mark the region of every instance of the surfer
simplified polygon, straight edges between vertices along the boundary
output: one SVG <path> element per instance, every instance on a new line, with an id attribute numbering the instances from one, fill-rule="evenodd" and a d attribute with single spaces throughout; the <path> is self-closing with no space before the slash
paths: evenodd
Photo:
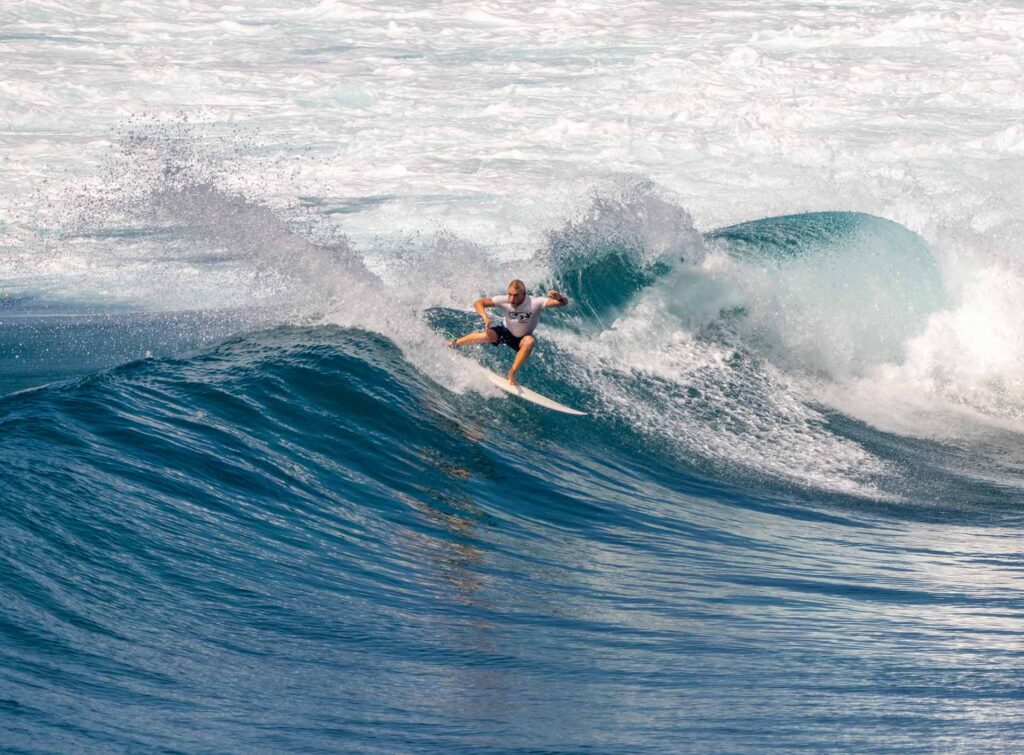
<path id="1" fill-rule="evenodd" d="M 507 376 L 510 385 L 518 385 L 515 375 L 532 352 L 536 340 L 533 333 L 539 321 L 540 313 L 543 309 L 565 306 L 569 299 L 555 290 L 548 291 L 546 296 L 527 296 L 525 283 L 517 279 L 508 284 L 507 295 L 481 298 L 474 303 L 474 308 L 483 320 L 485 330 L 468 334 L 449 342 L 449 348 L 486 343 L 494 345 L 505 344 L 517 352 Z M 502 324 L 493 326 L 486 308 L 501 308 L 505 313 Z"/>

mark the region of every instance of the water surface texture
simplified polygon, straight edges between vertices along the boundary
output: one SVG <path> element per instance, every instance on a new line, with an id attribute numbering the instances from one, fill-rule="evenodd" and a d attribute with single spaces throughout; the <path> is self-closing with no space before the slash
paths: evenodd
<path id="1" fill-rule="evenodd" d="M 510 752 L 1017 751 L 1024 736 L 1024 306 L 1024 9 L 1011 2 L 853 3 L 682 2 L 296 3 L 45 2 L 0 8 L 0 749 L 21 752 L 195 751 Z M 545 314 L 522 382 L 589 415 L 562 416 L 500 394 L 473 367 L 508 369 L 508 348 L 445 349 L 445 339 L 478 327 L 472 300 L 503 291 L 511 278 L 567 293 L 571 306 Z"/>

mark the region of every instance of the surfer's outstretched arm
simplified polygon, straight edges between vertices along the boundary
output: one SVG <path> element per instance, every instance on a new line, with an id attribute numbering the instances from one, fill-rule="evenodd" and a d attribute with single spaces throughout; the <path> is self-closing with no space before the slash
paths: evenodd
<path id="1" fill-rule="evenodd" d="M 545 309 L 565 306 L 568 302 L 568 297 L 555 290 L 551 290 L 547 292 L 548 298 L 545 303 Z"/>

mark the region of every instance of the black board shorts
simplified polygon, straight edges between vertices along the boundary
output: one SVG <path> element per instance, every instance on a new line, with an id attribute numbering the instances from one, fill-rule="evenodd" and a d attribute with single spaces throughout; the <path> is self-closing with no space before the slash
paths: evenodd
<path id="1" fill-rule="evenodd" d="M 496 325 L 489 328 L 497 333 L 498 337 L 497 341 L 491 344 L 493 346 L 504 344 L 517 351 L 519 350 L 522 339 L 526 337 L 525 335 L 520 337 L 514 336 L 504 325 Z"/>

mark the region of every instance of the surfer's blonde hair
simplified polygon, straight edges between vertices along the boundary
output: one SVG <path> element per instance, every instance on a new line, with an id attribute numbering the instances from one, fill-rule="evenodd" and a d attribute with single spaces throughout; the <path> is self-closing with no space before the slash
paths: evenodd
<path id="1" fill-rule="evenodd" d="M 513 289 L 517 293 L 526 293 L 526 287 L 523 281 L 519 279 L 516 279 L 509 283 L 508 288 Z"/>

